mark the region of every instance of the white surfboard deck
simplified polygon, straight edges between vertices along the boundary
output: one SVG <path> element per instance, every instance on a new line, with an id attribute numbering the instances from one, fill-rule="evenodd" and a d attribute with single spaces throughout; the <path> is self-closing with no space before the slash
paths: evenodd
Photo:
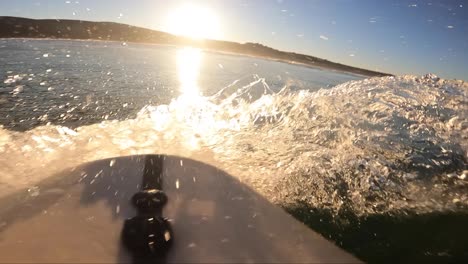
<path id="1" fill-rule="evenodd" d="M 163 189 L 169 200 L 163 211 L 163 216 L 171 219 L 174 235 L 173 244 L 164 262 L 171 263 L 349 263 L 361 262 L 304 225 L 233 177 L 214 167 L 193 160 L 172 156 L 163 156 Z M 129 200 L 141 187 L 142 177 L 146 156 L 131 156 L 89 163 L 49 178 L 38 185 L 38 190 L 22 191 L 0 199 L 0 262 L 59 263 L 128 263 L 132 261 L 130 255 L 122 245 L 120 237 L 124 220 L 135 216 L 136 212 Z"/>

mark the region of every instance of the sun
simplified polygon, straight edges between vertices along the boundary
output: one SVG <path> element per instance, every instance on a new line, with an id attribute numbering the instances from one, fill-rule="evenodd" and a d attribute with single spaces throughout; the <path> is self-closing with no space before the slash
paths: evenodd
<path id="1" fill-rule="evenodd" d="M 179 7 L 170 12 L 167 17 L 165 23 L 165 31 L 172 34 L 188 37 L 194 39 L 219 39 L 222 37 L 222 33 L 220 29 L 220 22 L 218 16 L 210 9 L 206 7 L 191 4 L 187 4 Z"/>

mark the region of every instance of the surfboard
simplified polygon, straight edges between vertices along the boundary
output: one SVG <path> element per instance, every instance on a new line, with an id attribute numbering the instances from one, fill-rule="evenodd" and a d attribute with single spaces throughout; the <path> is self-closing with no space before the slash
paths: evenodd
<path id="1" fill-rule="evenodd" d="M 35 187 L 15 193 L 0 199 L 0 262 L 59 263 L 123 263 L 136 262 L 134 255 L 123 240 L 124 227 L 129 220 L 138 216 L 139 211 L 131 201 L 135 194 L 152 188 L 161 190 L 167 196 L 167 202 L 162 208 L 161 217 L 167 220 L 171 228 L 170 245 L 160 262 L 171 263 L 359 263 L 358 259 L 338 247 L 301 223 L 232 176 L 217 168 L 191 159 L 162 155 L 139 155 L 102 160 L 84 164 L 47 178 Z"/>

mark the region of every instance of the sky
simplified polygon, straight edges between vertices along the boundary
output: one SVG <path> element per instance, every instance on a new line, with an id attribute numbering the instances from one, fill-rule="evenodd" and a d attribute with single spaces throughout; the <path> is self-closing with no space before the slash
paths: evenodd
<path id="1" fill-rule="evenodd" d="M 306 54 L 349 65 L 396 74 L 419 74 L 434 73 L 442 77 L 468 80 L 468 0 L 428 0 L 424 1 L 396 0 L 226 0 L 201 0 L 197 1 L 163 0 L 136 0 L 132 1 L 120 0 L 0 0 L 0 16 L 16 16 L 32 18 L 53 18 L 119 22 L 159 30 L 165 30 L 168 15 L 182 5 L 188 3 L 210 9 L 218 18 L 223 40 L 242 42 L 256 42 L 281 50 Z"/>

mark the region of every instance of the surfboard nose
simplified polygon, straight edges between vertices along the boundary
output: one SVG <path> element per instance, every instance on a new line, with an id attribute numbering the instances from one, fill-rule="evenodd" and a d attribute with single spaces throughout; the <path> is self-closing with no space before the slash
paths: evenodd
<path id="1" fill-rule="evenodd" d="M 167 195 L 167 201 L 160 214 L 167 218 L 173 230 L 172 245 L 164 259 L 165 263 L 195 263 L 200 262 L 233 263 L 271 262 L 292 263 L 341 263 L 360 262 L 356 258 L 339 248 L 274 205 L 232 176 L 210 165 L 182 157 L 159 155 L 140 155 L 96 161 L 63 172 L 48 178 L 38 185 L 37 195 L 32 195 L 25 190 L 0 199 L 0 217 L 5 224 L 0 230 L 0 262 L 102 262 L 111 263 L 132 261 L 131 255 L 120 239 L 125 221 L 139 215 L 131 198 L 143 190 L 154 189 L 162 190 Z"/>

